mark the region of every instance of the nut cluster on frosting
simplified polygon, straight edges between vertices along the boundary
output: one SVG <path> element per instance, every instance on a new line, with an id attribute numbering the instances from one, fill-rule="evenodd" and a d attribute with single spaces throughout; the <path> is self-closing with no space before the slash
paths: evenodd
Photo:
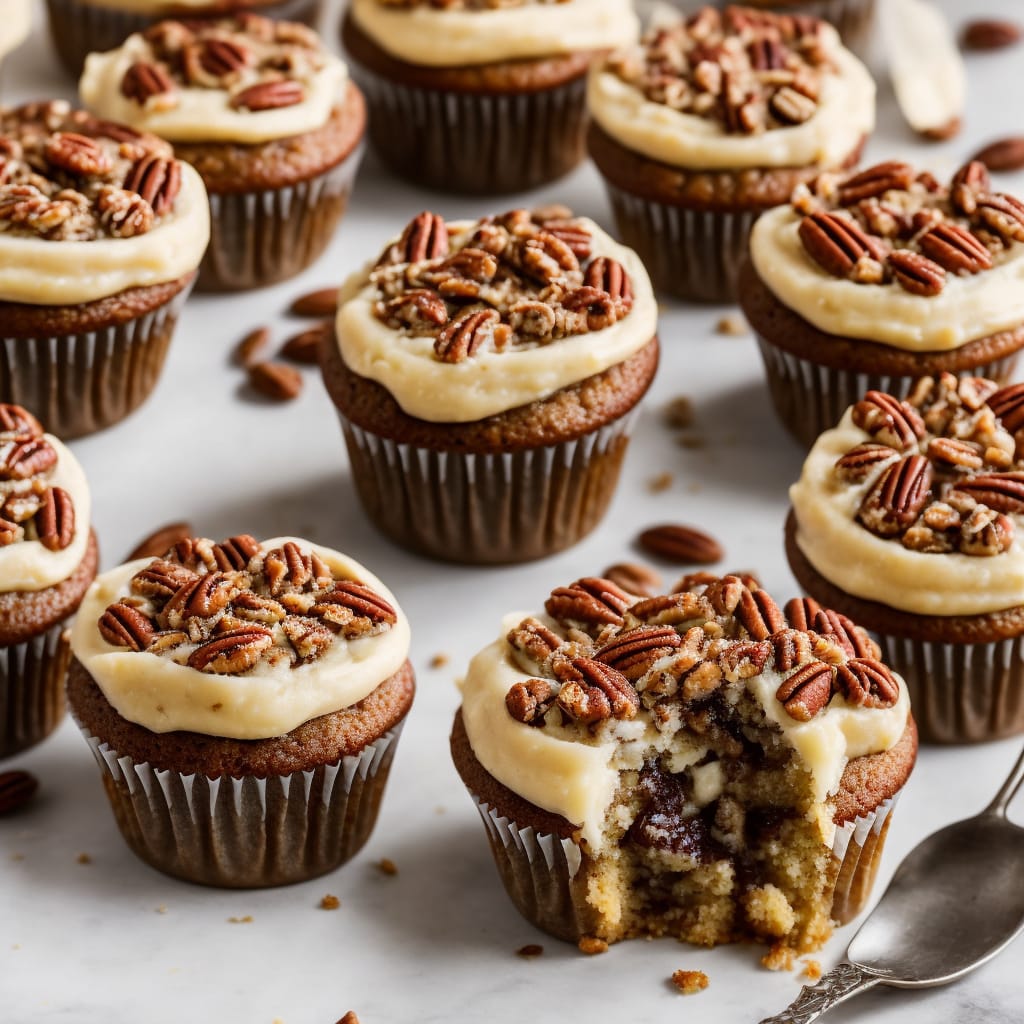
<path id="1" fill-rule="evenodd" d="M 822 22 L 810 16 L 779 15 L 731 5 L 722 12 L 708 6 L 674 25 L 651 28 L 643 37 L 638 48 L 618 51 L 609 57 L 605 67 L 642 92 L 647 99 L 679 111 L 717 121 L 727 133 L 752 134 L 803 123 L 816 114 L 823 73 L 832 67 L 830 55 L 822 40 Z"/>
<path id="2" fill-rule="evenodd" d="M 0 232 L 28 235 L 51 240 L 93 240 L 106 237 L 125 238 L 145 234 L 172 208 L 180 187 L 180 167 L 169 145 L 155 136 L 101 120 L 62 101 L 34 103 L 0 111 Z"/>
<path id="3" fill-rule="evenodd" d="M 991 269 L 1015 243 L 1024 241 L 1024 203 L 1009 195 L 993 191 L 986 165 L 973 160 L 958 170 L 946 188 L 927 172 L 918 174 L 911 165 L 891 160 L 847 176 L 821 175 L 812 187 L 799 185 L 792 199 L 793 208 L 803 216 L 798 233 L 807 255 L 831 275 L 864 284 L 886 284 L 893 282 L 914 295 L 933 296 L 942 292 L 948 275 L 973 275 Z"/>
<path id="4" fill-rule="evenodd" d="M 637 598 L 605 578 L 587 577 L 552 592 L 544 607 L 558 626 L 557 632 L 533 617 L 525 619 L 506 637 L 512 659 L 534 678 L 513 685 L 506 696 L 506 708 L 514 719 L 532 725 L 560 725 L 570 721 L 591 726 L 610 719 L 632 719 L 644 707 L 659 730 L 681 719 L 699 732 L 713 730 L 715 717 L 706 704 L 721 689 L 745 685 L 744 681 L 772 669 L 782 677 L 776 696 L 791 719 L 809 722 L 838 694 L 849 704 L 870 708 L 890 708 L 898 698 L 900 684 L 878 659 L 879 648 L 860 627 L 809 598 L 794 598 L 781 609 L 751 575 L 718 577 L 703 572 L 685 576 L 668 595 Z"/>
<path id="5" fill-rule="evenodd" d="M 416 336 L 433 337 L 436 357 L 442 362 L 457 363 L 487 351 L 503 351 L 519 346 L 540 344 L 609 327 L 628 314 L 634 302 L 630 275 L 617 260 L 591 254 L 591 232 L 564 207 L 551 207 L 533 211 L 522 209 L 483 219 L 452 237 L 443 218 L 425 211 L 409 222 L 398 242 L 384 252 L 370 276 L 378 291 L 374 314 L 391 328 Z"/>
<path id="6" fill-rule="evenodd" d="M 75 511 L 72 497 L 62 488 L 48 485 L 47 479 L 58 462 L 57 452 L 46 439 L 41 424 L 28 412 L 18 405 L 0 404 L 0 547 L 26 541 L 38 541 L 50 551 L 67 549 L 75 537 Z"/>
<path id="7" fill-rule="evenodd" d="M 303 102 L 307 93 L 305 84 L 324 64 L 325 52 L 317 34 L 302 24 L 274 20 L 257 15 L 242 13 L 220 20 L 171 20 L 159 22 L 141 34 L 148 53 L 126 70 L 120 85 L 123 96 L 150 110 L 163 111 L 175 108 L 180 101 L 180 88 L 218 90 L 228 92 L 230 107 L 240 110 L 259 111 L 292 106 Z"/>
<path id="8" fill-rule="evenodd" d="M 338 579 L 318 555 L 292 542 L 266 552 L 251 535 L 238 535 L 217 544 L 201 537 L 180 541 L 162 558 L 155 559 L 131 578 L 131 594 L 106 608 L 97 625 L 103 638 L 111 645 L 158 654 L 205 673 L 240 675 L 264 665 L 287 664 L 294 668 L 317 660 L 335 643 L 370 636 L 389 630 L 397 621 L 395 609 L 377 593 L 355 579 Z"/>
<path id="9" fill-rule="evenodd" d="M 853 407 L 853 422 L 871 436 L 872 441 L 858 444 L 839 458 L 833 471 L 841 482 L 856 485 L 870 484 L 856 515 L 859 522 L 878 537 L 897 539 L 908 549 L 929 553 L 959 552 L 974 556 L 995 556 L 1007 550 L 1013 541 L 1016 526 L 1010 516 L 1024 514 L 1024 384 L 1003 387 L 983 378 L 957 378 L 949 373 L 919 380 L 906 400 L 873 390 Z"/>

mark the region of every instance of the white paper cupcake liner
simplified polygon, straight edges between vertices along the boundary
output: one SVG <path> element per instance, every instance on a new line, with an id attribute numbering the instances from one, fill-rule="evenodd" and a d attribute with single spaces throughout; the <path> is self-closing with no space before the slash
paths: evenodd
<path id="1" fill-rule="evenodd" d="M 53 731 L 63 717 L 65 709 L 64 681 L 70 657 L 65 619 L 43 632 L 20 643 L 0 648 L 0 759 L 11 756 L 38 743 Z"/>
<path id="2" fill-rule="evenodd" d="M 131 848 L 143 860 L 160 871 L 195 883 L 232 888 L 254 888 L 295 883 L 329 872 L 351 858 L 364 845 L 373 828 L 401 729 L 401 722 L 357 754 L 315 769 L 266 778 L 222 776 L 210 779 L 201 774 L 161 770 L 123 755 L 82 728 L 101 772 L 119 828 Z"/>
<path id="3" fill-rule="evenodd" d="M 396 543 L 440 559 L 473 563 L 515 563 L 543 557 L 572 545 L 594 528 L 603 516 L 612 497 L 636 414 L 635 408 L 622 417 L 575 440 L 508 453 L 484 454 L 432 450 L 398 442 L 364 430 L 339 413 L 357 490 L 370 520 Z"/>
<path id="4" fill-rule="evenodd" d="M 881 802 L 873 811 L 850 820 L 837 828 L 832 846 L 833 855 L 839 863 L 831 913 L 832 919 L 839 925 L 847 923 L 863 910 L 869 898 L 879 865 L 882 849 L 891 818 L 891 813 L 900 795 L 898 791 L 894 796 Z"/>

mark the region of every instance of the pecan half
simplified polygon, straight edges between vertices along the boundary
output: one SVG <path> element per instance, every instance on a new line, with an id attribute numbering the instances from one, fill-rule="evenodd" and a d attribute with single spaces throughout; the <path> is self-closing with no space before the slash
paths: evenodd
<path id="1" fill-rule="evenodd" d="M 385 322 L 400 326 L 414 328 L 424 325 L 440 326 L 446 324 L 448 320 L 447 306 L 439 294 L 428 289 L 413 289 L 399 295 L 385 303 L 383 309 Z"/>
<path id="2" fill-rule="evenodd" d="M 884 251 L 879 241 L 865 233 L 859 225 L 850 219 L 834 213 L 816 212 L 802 218 L 798 233 L 805 250 L 814 261 L 829 273 L 840 278 L 847 277 L 863 257 L 880 261 L 884 256 Z"/>
<path id="3" fill-rule="evenodd" d="M 287 613 L 285 607 L 280 603 L 271 598 L 262 596 L 248 591 L 243 591 L 232 600 L 232 612 L 238 618 L 248 621 L 260 623 L 268 626 L 284 620 Z"/>
<path id="4" fill-rule="evenodd" d="M 161 624 L 175 628 L 188 618 L 211 619 L 226 608 L 237 589 L 225 575 L 219 572 L 210 572 L 186 584 L 173 595 L 161 612 Z"/>
<path id="5" fill-rule="evenodd" d="M 260 543 L 252 536 L 247 534 L 234 536 L 218 544 L 213 545 L 212 549 L 214 558 L 219 569 L 225 572 L 245 570 L 252 558 L 261 552 Z"/>
<path id="6" fill-rule="evenodd" d="M 138 159 L 127 174 L 123 185 L 124 189 L 135 192 L 148 202 L 157 216 L 161 216 L 169 211 L 172 207 L 181 187 L 181 166 L 177 160 L 165 158 L 155 153 L 148 153 Z"/>
<path id="7" fill-rule="evenodd" d="M 146 649 L 155 633 L 155 628 L 148 616 L 133 606 L 122 601 L 110 605 L 104 612 L 98 622 L 99 631 L 106 641 L 115 646 L 128 647 L 136 651 L 141 651 Z"/>
<path id="8" fill-rule="evenodd" d="M 956 471 L 969 471 L 981 469 L 984 465 L 983 448 L 978 444 L 945 437 L 935 437 L 928 442 L 927 454 L 930 459 L 944 468 Z"/>
<path id="9" fill-rule="evenodd" d="M 1024 471 L 1016 471 L 1007 473 L 989 474 L 982 474 L 956 482 L 956 491 L 968 494 L 977 501 L 999 512 L 1018 514 L 1024 512 Z"/>
<path id="10" fill-rule="evenodd" d="M 87 177 L 104 175 L 112 169 L 112 161 L 95 140 L 81 134 L 69 132 L 56 132 L 46 141 L 44 149 L 45 157 L 51 165 L 79 176 Z"/>
<path id="11" fill-rule="evenodd" d="M 171 597 L 187 585 L 198 580 L 197 574 L 187 567 L 176 562 L 158 558 L 132 577 L 131 588 L 133 593 L 158 599 L 166 599 Z"/>
<path id="12" fill-rule="evenodd" d="M 786 627 L 786 620 L 780 608 L 765 590 L 758 590 L 754 593 L 745 587 L 734 612 L 736 620 L 754 640 L 762 640 Z"/>
<path id="13" fill-rule="evenodd" d="M 984 195 L 978 199 L 975 215 L 983 224 L 993 231 L 1005 242 L 1024 241 L 1024 203 L 1011 196 L 999 193 Z"/>
<path id="14" fill-rule="evenodd" d="M 772 647 L 774 655 L 774 665 L 777 671 L 786 672 L 812 659 L 812 642 L 808 632 L 798 627 L 781 630 L 767 638 Z"/>
<path id="15" fill-rule="evenodd" d="M 600 289 L 586 285 L 565 294 L 562 299 L 563 307 L 572 312 L 585 313 L 587 329 L 591 331 L 599 331 L 614 324 L 618 318 L 618 308 L 612 296 Z"/>
<path id="16" fill-rule="evenodd" d="M 939 294 L 944 287 L 946 271 L 942 266 L 922 254 L 911 250 L 901 249 L 889 254 L 887 262 L 897 283 L 905 290 L 916 295 L 929 297 Z"/>
<path id="17" fill-rule="evenodd" d="M 11 434 L 23 438 L 41 438 L 44 432 L 42 426 L 36 418 L 21 406 L 9 403 L 0 403 L 0 434 Z"/>
<path id="18" fill-rule="evenodd" d="M 849 657 L 872 657 L 877 654 L 878 648 L 865 631 L 846 616 L 831 609 L 822 608 L 815 613 L 810 629 L 818 635 L 835 637 L 840 646 Z"/>
<path id="19" fill-rule="evenodd" d="M 598 577 L 584 577 L 567 586 L 554 589 L 545 603 L 545 610 L 557 621 L 564 625 L 581 624 L 585 627 L 609 624 L 622 625 L 623 614 L 631 604 L 630 597 L 611 581 Z"/>
<path id="20" fill-rule="evenodd" d="M 496 328 L 500 323 L 500 315 L 495 309 L 485 308 L 467 310 L 446 324 L 439 333 L 434 344 L 434 352 L 443 362 L 456 363 L 472 357 L 494 338 Z"/>
<path id="21" fill-rule="evenodd" d="M 0 479 L 23 480 L 45 473 L 57 463 L 57 452 L 43 437 L 15 437 L 9 444 L 0 446 Z"/>
<path id="22" fill-rule="evenodd" d="M 872 390 L 866 393 L 863 399 L 855 404 L 852 416 L 855 424 L 881 442 L 898 450 L 904 450 L 914 446 L 925 434 L 924 422 L 916 409 L 911 405 L 883 392 Z"/>
<path id="23" fill-rule="evenodd" d="M 543 723 L 544 717 L 554 702 L 554 690 L 550 683 L 541 679 L 531 679 L 515 683 L 506 694 L 505 702 L 508 713 L 516 720 L 525 724 L 534 725 Z"/>
<path id="24" fill-rule="evenodd" d="M 294 650 L 299 662 L 306 663 L 314 660 L 322 655 L 333 643 L 334 635 L 329 627 L 305 616 L 289 616 L 282 622 L 282 630 Z"/>
<path id="25" fill-rule="evenodd" d="M 587 268 L 584 277 L 584 284 L 608 294 L 619 309 L 625 312 L 632 307 L 634 299 L 630 278 L 624 267 L 616 260 L 601 256 L 593 260 Z"/>
<path id="26" fill-rule="evenodd" d="M 43 546 L 52 551 L 63 550 L 71 544 L 75 534 L 75 511 L 72 497 L 63 489 L 56 486 L 46 489 L 39 508 L 34 517 L 37 536 Z"/>
<path id="27" fill-rule="evenodd" d="M 749 589 L 740 577 L 733 575 L 726 575 L 710 582 L 705 588 L 702 595 L 716 613 L 725 616 L 733 615 L 743 598 L 744 593 Z"/>
<path id="28" fill-rule="evenodd" d="M 897 536 L 912 525 L 928 500 L 933 475 L 931 465 L 926 457 L 919 455 L 909 455 L 886 469 L 861 503 L 857 518 L 871 531 L 882 537 Z"/>
<path id="29" fill-rule="evenodd" d="M 255 84 L 242 90 L 231 97 L 230 106 L 235 109 L 244 108 L 255 112 L 292 106 L 303 102 L 305 98 L 305 89 L 299 82 L 292 80 L 272 80 Z"/>
<path id="30" fill-rule="evenodd" d="M 689 592 L 650 597 L 638 602 L 629 609 L 628 614 L 630 620 L 649 625 L 676 626 L 687 623 L 707 621 L 714 617 L 714 610 L 705 596 Z"/>
<path id="31" fill-rule="evenodd" d="M 264 652 L 274 645 L 273 634 L 261 626 L 249 626 L 227 631 L 199 645 L 188 657 L 186 665 L 203 672 L 218 674 L 242 674 L 255 666 Z"/>
<path id="32" fill-rule="evenodd" d="M 563 240 L 550 232 L 541 230 L 523 244 L 520 260 L 522 268 L 526 273 L 542 282 L 549 282 L 570 273 L 579 271 L 579 262 L 571 247 Z"/>
<path id="33" fill-rule="evenodd" d="M 728 681 L 734 682 L 760 675 L 773 652 L 772 644 L 762 641 L 750 640 L 731 643 L 718 657 L 717 663 Z"/>
<path id="34" fill-rule="evenodd" d="M 641 532 L 637 539 L 641 547 L 658 557 L 679 564 L 710 564 L 721 560 L 723 556 L 721 545 L 710 535 L 700 530 L 678 524 L 665 524 L 649 528 Z"/>
<path id="35" fill-rule="evenodd" d="M 950 189 L 950 202 L 954 211 L 969 216 L 975 212 L 978 198 L 989 193 L 991 189 L 991 181 L 987 167 L 983 162 L 973 159 L 959 169 L 952 178 Z"/>
<path id="36" fill-rule="evenodd" d="M 982 242 L 965 228 L 949 222 L 940 222 L 922 235 L 918 241 L 923 253 L 946 270 L 958 274 L 974 274 L 992 267 L 991 254 Z"/>
<path id="37" fill-rule="evenodd" d="M 838 200 L 841 206 L 851 206 L 865 199 L 877 197 L 890 190 L 906 191 L 915 181 L 915 171 L 909 164 L 896 161 L 889 161 L 872 166 L 854 175 L 839 185 L 838 192 Z"/>
<path id="38" fill-rule="evenodd" d="M 1019 383 L 1000 388 L 988 397 L 987 402 L 988 406 L 1000 421 L 1003 427 L 1013 435 L 1024 426 L 1024 384 Z"/>
<path id="39" fill-rule="evenodd" d="M 808 120 L 816 113 L 818 105 L 815 99 L 788 85 L 784 85 L 775 92 L 769 101 L 769 108 L 776 119 L 785 124 L 792 125 L 801 124 Z"/>
<path id="40" fill-rule="evenodd" d="M 676 630 L 670 627 L 641 626 L 623 632 L 599 648 L 595 655 L 595 659 L 611 666 L 633 683 L 648 672 L 656 661 L 671 654 L 682 646 L 682 641 Z"/>
<path id="41" fill-rule="evenodd" d="M 404 230 L 395 250 L 396 262 L 411 263 L 443 258 L 449 254 L 449 237 L 446 224 L 442 217 L 428 211 L 423 211 L 411 220 Z"/>
<path id="42" fill-rule="evenodd" d="M 838 667 L 837 672 L 838 689 L 848 703 L 869 708 L 887 708 L 893 706 L 899 698 L 899 684 L 889 669 L 881 662 L 873 658 L 855 658 Z"/>
<path id="43" fill-rule="evenodd" d="M 975 557 L 990 557 L 1008 550 L 1013 541 L 1015 530 L 1014 522 L 1005 515 L 983 505 L 978 505 L 961 524 L 958 545 L 960 552 Z"/>
<path id="44" fill-rule="evenodd" d="M 250 49 L 233 39 L 220 37 L 207 39 L 201 42 L 197 60 L 203 69 L 216 79 L 235 79 L 243 69 L 252 65 L 255 57 Z"/>
<path id="45" fill-rule="evenodd" d="M 782 682 L 776 692 L 776 696 L 790 717 L 801 722 L 809 721 L 825 708 L 831 699 L 834 671 L 832 667 L 821 661 L 812 661 L 802 665 Z"/>
<path id="46" fill-rule="evenodd" d="M 17 523 L 0 517 L 0 548 L 19 541 L 24 535 L 24 528 Z"/>
<path id="47" fill-rule="evenodd" d="M 585 260 L 590 256 L 592 240 L 590 232 L 581 225 L 565 218 L 539 219 L 543 230 L 566 244 L 578 260 Z M 536 210 L 533 216 L 538 219 Z M 567 217 L 572 215 L 567 212 Z"/>
<path id="48" fill-rule="evenodd" d="M 652 568 L 635 562 L 616 563 L 606 569 L 602 575 L 617 585 L 626 592 L 642 597 L 653 596 L 659 592 L 663 582 L 661 574 Z M 676 587 L 677 590 L 688 589 L 683 587 Z"/>
<path id="49" fill-rule="evenodd" d="M 176 90 L 173 80 L 159 65 L 148 62 L 136 62 L 129 67 L 121 79 L 120 91 L 125 97 L 143 106 L 149 99 L 166 94 L 173 94 Z"/>
<path id="50" fill-rule="evenodd" d="M 372 589 L 360 583 L 345 580 L 336 582 L 333 590 L 319 598 L 312 609 L 313 613 L 341 627 L 346 636 L 356 636 L 379 631 L 398 622 L 394 607 Z"/>
<path id="51" fill-rule="evenodd" d="M 613 717 L 617 719 L 633 719 L 640 707 L 639 697 L 635 689 L 624 675 L 602 662 L 586 658 L 574 658 L 570 663 L 575 676 L 564 682 L 557 698 L 557 703 L 570 717 L 584 724 L 596 722 Z"/>
<path id="52" fill-rule="evenodd" d="M 1016 22 L 1000 19 L 980 18 L 969 21 L 963 28 L 961 36 L 961 45 L 967 50 L 987 51 L 1000 49 L 1015 44 L 1021 39 L 1022 29 Z"/>
<path id="53" fill-rule="evenodd" d="M 507 641 L 514 652 L 521 655 L 538 667 L 544 664 L 563 644 L 563 639 L 536 619 L 529 616 L 507 634 Z M 528 671 L 535 670 L 528 667 Z"/>
<path id="54" fill-rule="evenodd" d="M 246 375 L 251 388 L 264 397 L 277 402 L 284 402 L 296 399 L 302 391 L 303 379 L 301 373 L 293 367 L 277 361 L 261 361 L 252 363 L 246 367 Z"/>
<path id="55" fill-rule="evenodd" d="M 862 443 L 849 450 L 835 462 L 835 473 L 843 480 L 851 482 L 861 482 L 881 466 L 897 457 L 897 453 L 891 446 L 869 443 Z"/>
<path id="56" fill-rule="evenodd" d="M 794 629 L 805 632 L 812 631 L 815 617 L 822 609 L 820 604 L 814 598 L 806 597 L 793 598 L 785 603 L 784 612 L 788 624 Z"/>
<path id="57" fill-rule="evenodd" d="M 988 170 L 1002 172 L 1019 170 L 1024 167 L 1024 136 L 1012 136 L 997 140 L 987 145 L 975 154 L 973 161 L 984 165 Z"/>

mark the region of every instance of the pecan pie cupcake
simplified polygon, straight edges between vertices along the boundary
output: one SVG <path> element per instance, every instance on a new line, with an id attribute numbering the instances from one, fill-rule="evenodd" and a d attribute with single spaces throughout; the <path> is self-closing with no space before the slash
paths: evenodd
<path id="1" fill-rule="evenodd" d="M 64 712 L 64 683 L 69 657 L 66 627 L 98 569 L 96 539 L 90 527 L 90 493 L 83 473 L 73 454 L 22 407 L 0 403 L 0 760 L 39 742 L 57 726 Z"/>
<path id="2" fill-rule="evenodd" d="M 938 742 L 977 741 L 1024 733 L 1024 548 L 1016 534 L 1024 522 L 1024 384 L 1001 387 L 992 381 L 943 375 L 918 381 L 907 399 L 873 390 L 847 412 L 837 427 L 822 434 L 809 453 L 799 482 L 791 488 L 792 509 L 787 526 L 787 550 L 792 571 L 806 590 L 877 634 L 888 663 L 903 674 L 911 691 L 923 739 Z"/>
<path id="3" fill-rule="evenodd" d="M 836 27 L 845 46 L 862 56 L 868 51 L 875 23 L 876 0 L 746 0 L 746 6 L 759 11 L 770 11 L 789 16 L 812 16 L 829 22 Z M 720 2 L 719 7 L 726 7 L 725 3 Z"/>
<path id="4" fill-rule="evenodd" d="M 235 11 L 247 11 L 285 20 L 298 20 L 315 27 L 320 11 L 320 0 L 47 0 L 51 36 L 59 57 L 67 70 L 76 77 L 80 74 L 89 53 L 109 50 L 118 46 L 130 35 L 145 30 L 157 22 L 171 17 L 196 18 L 218 18 Z"/>
<path id="5" fill-rule="evenodd" d="M 450 742 L 456 767 L 480 811 L 500 875 L 520 913 L 540 928 L 568 941 L 668 936 L 703 945 L 752 940 L 803 953 L 821 947 L 835 922 L 845 923 L 859 912 L 868 898 L 895 802 L 912 769 L 918 741 L 904 685 L 879 659 L 877 646 L 848 619 L 804 597 L 779 608 L 767 592 L 736 577 L 701 574 L 683 578 L 671 594 L 640 598 L 601 578 L 588 577 L 552 591 L 541 616 L 507 616 L 498 639 L 471 660 Z"/>
<path id="6" fill-rule="evenodd" d="M 1024 267 L 1024 204 L 1012 196 L 992 191 L 985 166 L 975 161 L 958 170 L 947 188 L 905 163 L 889 161 L 844 178 L 823 176 L 812 189 L 798 188 L 791 204 L 765 215 L 752 232 L 750 257 L 741 274 L 740 303 L 758 338 L 775 410 L 789 431 L 808 446 L 870 388 L 905 397 L 916 378 L 943 373 L 989 377 L 1001 383 L 1011 378 L 1024 337 L 1024 310 L 1018 296 Z"/>
<path id="7" fill-rule="evenodd" d="M 170 146 L 159 139 L 72 109 L 64 102 L 56 101 L 0 110 L 0 344 L 5 355 L 0 363 L 0 399 L 26 406 L 64 439 L 85 435 L 121 420 L 147 397 L 159 376 L 177 317 L 191 289 L 209 233 L 208 205 L 203 184 L 194 170 L 174 159 Z"/>
<path id="8" fill-rule="evenodd" d="M 593 66 L 588 87 L 590 153 L 605 180 L 621 235 L 643 257 L 658 288 L 683 298 L 716 302 L 734 299 L 737 270 L 745 254 L 750 228 L 761 212 L 788 200 L 796 184 L 813 179 L 822 171 L 854 164 L 874 123 L 874 85 L 864 66 L 840 44 L 834 28 L 814 19 L 784 18 L 730 6 L 723 14 L 707 6 L 688 19 L 679 18 L 650 28 L 637 47 L 619 50 Z"/>
<path id="9" fill-rule="evenodd" d="M 370 135 L 374 148 L 392 171 L 421 185 L 446 191 L 490 195 L 527 190 L 561 177 L 577 165 L 584 155 L 585 79 L 593 57 L 637 37 L 639 25 L 629 0 L 450 0 L 353 0 L 343 22 L 342 39 L 371 108 Z"/>
<path id="10" fill-rule="evenodd" d="M 212 220 L 211 242 L 200 270 L 199 288 L 212 292 L 258 288 L 296 275 L 318 257 L 330 240 L 345 209 L 362 152 L 366 113 L 361 92 L 348 79 L 346 65 L 325 50 L 318 36 L 305 25 L 240 14 L 232 18 L 195 22 L 165 21 L 127 39 L 118 50 L 89 56 L 79 88 L 85 105 L 102 116 L 123 121 L 172 141 L 179 156 L 197 169 L 209 191 Z"/>
<path id="11" fill-rule="evenodd" d="M 68 699 L 96 758 L 119 827 L 133 852 L 156 869 L 193 882 L 226 887 L 260 887 L 298 882 L 334 869 L 358 852 L 372 830 L 403 722 L 414 698 L 414 676 L 407 658 L 410 627 L 394 599 L 375 576 L 343 554 L 289 537 L 264 541 L 240 534 L 217 545 L 206 539 L 182 540 L 161 558 L 133 561 L 101 575 L 86 595 L 73 629 Z"/>
<path id="12" fill-rule="evenodd" d="M 371 521 L 397 543 L 436 558 L 473 563 L 511 563 L 543 557 L 577 542 L 601 520 L 615 487 L 636 410 L 658 367 L 657 307 L 644 268 L 635 254 L 612 241 L 597 225 L 560 207 L 530 212 L 522 209 L 472 222 L 448 223 L 429 211 L 419 214 L 373 265 L 352 276 L 340 290 L 336 342 L 323 351 L 324 381 L 340 416 L 356 487 Z"/>

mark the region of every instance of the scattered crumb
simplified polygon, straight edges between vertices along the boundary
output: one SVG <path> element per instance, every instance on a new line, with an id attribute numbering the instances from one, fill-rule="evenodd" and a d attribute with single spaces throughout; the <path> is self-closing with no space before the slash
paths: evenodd
<path id="1" fill-rule="evenodd" d="M 17 951 L 21 949 L 21 948 L 20 944 L 13 944 L 11 947 L 12 950 Z"/>
<path id="2" fill-rule="evenodd" d="M 252 923 L 254 918 L 250 915 L 246 915 L 241 917 L 230 917 L 226 920 L 230 923 Z"/>
<path id="3" fill-rule="evenodd" d="M 434 810 L 436 815 L 442 815 L 446 813 L 447 808 L 441 805 L 437 805 Z"/>
<path id="4" fill-rule="evenodd" d="M 437 653 L 430 659 L 429 666 L 432 669 L 436 670 L 445 667 L 449 662 L 449 656 L 444 653 Z"/>
<path id="5" fill-rule="evenodd" d="M 25 855 L 21 853 L 15 852 L 10 855 L 10 860 L 16 862 L 25 860 Z"/>
<path id="6" fill-rule="evenodd" d="M 354 1011 L 348 1010 L 336 1024 L 360 1024 L 359 1019 Z"/>
<path id="7" fill-rule="evenodd" d="M 806 978 L 811 982 L 815 982 L 821 978 L 823 972 L 819 961 L 811 959 L 801 961 L 804 965 L 802 976 Z"/>
<path id="8" fill-rule="evenodd" d="M 680 970 L 673 971 L 671 980 L 680 993 L 686 995 L 692 995 L 708 987 L 710 978 L 702 971 Z"/>
<path id="9" fill-rule="evenodd" d="M 516 955 L 526 959 L 530 959 L 541 956 L 544 951 L 543 946 L 538 944 L 528 944 L 523 946 L 516 951 Z"/>
<path id="10" fill-rule="evenodd" d="M 76 859 L 78 864 L 87 865 L 92 863 L 92 857 L 88 853 L 79 853 Z"/>
<path id="11" fill-rule="evenodd" d="M 699 435 L 690 433 L 683 433 L 678 436 L 677 443 L 682 447 L 688 449 L 700 449 L 705 447 L 707 442 L 705 438 Z"/>
<path id="12" fill-rule="evenodd" d="M 335 910 L 339 908 L 341 904 L 340 899 L 336 896 L 331 894 L 325 894 L 322 898 L 319 905 L 322 910 Z"/>
<path id="13" fill-rule="evenodd" d="M 666 405 L 664 411 L 664 420 L 669 427 L 682 429 L 692 425 L 695 417 L 692 400 L 687 396 L 678 396 Z"/>
<path id="14" fill-rule="evenodd" d="M 155 912 L 161 914 L 167 914 L 167 907 L 164 903 L 155 907 Z"/>
<path id="15" fill-rule="evenodd" d="M 716 332 L 721 335 L 737 337 L 749 334 L 749 327 L 745 319 L 738 315 L 729 315 L 719 319 L 716 326 Z"/>
<path id="16" fill-rule="evenodd" d="M 775 942 L 761 959 L 762 965 L 771 971 L 791 971 L 794 967 L 794 953 L 792 949 L 781 942 Z"/>
<path id="17" fill-rule="evenodd" d="M 663 472 L 649 479 L 647 486 L 650 493 L 661 493 L 671 488 L 674 480 L 673 474 L 667 472 Z"/>
<path id="18" fill-rule="evenodd" d="M 589 955 L 593 955 L 605 953 L 609 947 L 607 942 L 603 939 L 587 936 L 583 936 L 578 943 L 579 950 L 585 954 Z"/>
<path id="19" fill-rule="evenodd" d="M 378 862 L 377 866 L 380 872 L 389 876 L 394 876 L 398 874 L 398 869 L 396 864 L 389 858 L 383 858 Z"/>

